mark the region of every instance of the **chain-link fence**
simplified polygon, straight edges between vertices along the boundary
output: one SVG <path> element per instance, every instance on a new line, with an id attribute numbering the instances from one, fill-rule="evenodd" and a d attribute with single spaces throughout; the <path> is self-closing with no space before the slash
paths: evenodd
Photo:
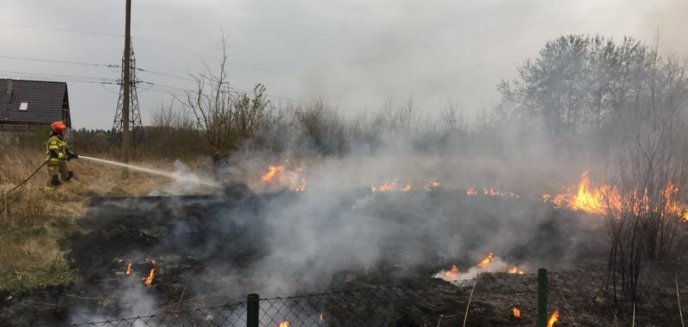
<path id="1" fill-rule="evenodd" d="M 107 319 L 87 323 L 73 324 L 72 326 L 122 327 L 169 326 L 246 326 L 247 317 L 246 304 L 245 302 L 238 303 L 215 307 L 196 308 L 190 310 L 163 312 L 145 316 L 140 316 L 123 319 Z"/>
<path id="2" fill-rule="evenodd" d="M 538 318 L 538 312 L 547 319 L 552 319 L 555 311 L 558 316 L 557 326 L 592 326 L 622 324 L 635 318 L 636 325 L 679 326 L 683 323 L 680 303 L 688 303 L 688 273 L 660 273 L 646 274 L 640 285 L 641 297 L 631 314 L 619 309 L 619 302 L 609 293 L 609 276 L 602 266 L 571 271 L 550 273 L 545 283 L 533 274 L 484 273 L 474 279 L 448 283 L 439 279 L 413 279 L 398 281 L 395 286 L 381 287 L 353 281 L 341 290 L 325 293 L 285 297 L 260 298 L 255 294 L 249 296 L 247 301 L 219 307 L 199 308 L 185 311 L 161 312 L 154 315 L 79 324 L 72 326 L 246 326 L 250 327 L 347 326 L 534 326 Z M 538 298 L 544 295 L 549 299 L 539 306 Z"/>

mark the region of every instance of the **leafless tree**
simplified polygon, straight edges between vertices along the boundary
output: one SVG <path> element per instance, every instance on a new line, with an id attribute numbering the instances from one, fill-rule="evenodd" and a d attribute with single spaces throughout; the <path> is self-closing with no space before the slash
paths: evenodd
<path id="1" fill-rule="evenodd" d="M 228 59 L 226 38 L 222 38 L 222 56 L 218 70 L 213 72 L 209 67 L 206 72 L 194 76 L 196 87 L 191 91 L 187 92 L 186 106 L 193 112 L 197 127 L 201 131 L 211 150 L 213 160 L 217 163 L 241 147 L 242 143 L 254 136 L 266 121 L 268 100 L 266 98 L 265 87 L 260 84 L 256 85 L 251 97 L 244 92 L 238 92 L 230 86 L 227 68 Z"/>
<path id="2" fill-rule="evenodd" d="M 609 176 L 611 184 L 618 186 L 607 195 L 608 212 L 606 223 L 611 243 L 609 258 L 608 288 L 621 309 L 631 309 L 637 302 L 643 267 L 661 262 L 669 262 L 676 258 L 679 252 L 676 246 L 685 213 L 684 191 L 688 148 L 687 118 L 688 104 L 688 80 L 686 76 L 686 65 L 660 56 L 657 49 L 627 37 L 618 43 L 606 38 L 570 35 L 548 42 L 538 57 L 519 68 L 519 79 L 501 82 L 499 87 L 503 100 L 498 109 L 501 116 L 518 121 L 527 126 L 541 126 L 564 153 L 597 153 L 595 159 L 610 162 Z"/>
<path id="3" fill-rule="evenodd" d="M 616 301 L 623 300 L 632 306 L 637 302 L 642 273 L 644 267 L 671 264 L 680 254 L 675 245 L 686 212 L 681 190 L 685 183 L 688 145 L 686 117 L 688 106 L 688 82 L 684 66 L 670 59 L 660 59 L 655 51 L 645 76 L 634 76 L 628 91 L 635 95 L 624 99 L 624 110 L 618 116 L 625 128 L 619 131 L 615 154 L 618 178 L 623 205 L 620 210 L 611 211 L 606 220 L 612 245 L 609 258 L 609 281 Z"/>

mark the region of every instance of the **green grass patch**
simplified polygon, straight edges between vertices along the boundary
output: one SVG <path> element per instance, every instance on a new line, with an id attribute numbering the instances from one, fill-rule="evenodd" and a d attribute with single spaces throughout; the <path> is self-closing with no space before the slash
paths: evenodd
<path id="1" fill-rule="evenodd" d="M 5 227 L 0 233 L 0 290 L 5 290 L 14 293 L 23 293 L 38 289 L 44 289 L 50 287 L 67 285 L 73 281 L 74 275 L 59 245 L 61 240 L 76 228 L 64 218 L 46 222 L 43 226 L 17 226 Z"/>

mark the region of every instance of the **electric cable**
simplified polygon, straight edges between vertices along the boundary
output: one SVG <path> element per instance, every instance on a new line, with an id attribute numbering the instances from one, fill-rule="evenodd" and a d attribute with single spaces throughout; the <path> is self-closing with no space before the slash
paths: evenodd
<path id="1" fill-rule="evenodd" d="M 75 61 L 62 60 L 58 60 L 38 58 L 24 57 L 12 56 L 0 55 L 0 59 L 5 59 L 25 61 L 29 61 L 51 63 L 56 63 L 77 65 L 98 67 L 115 68 L 121 68 L 120 65 L 111 64 L 107 64 L 91 63 Z"/>

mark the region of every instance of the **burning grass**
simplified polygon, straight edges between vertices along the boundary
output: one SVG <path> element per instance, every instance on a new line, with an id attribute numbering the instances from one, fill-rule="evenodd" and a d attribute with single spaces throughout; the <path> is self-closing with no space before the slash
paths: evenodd
<path id="1" fill-rule="evenodd" d="M 548 194 L 543 195 L 543 200 L 551 202 L 558 208 L 567 208 L 601 216 L 610 215 L 617 216 L 624 212 L 628 212 L 636 216 L 643 216 L 655 211 L 662 217 L 676 217 L 688 221 L 688 208 L 685 203 L 677 199 L 679 188 L 670 181 L 665 183 L 661 189 L 660 197 L 652 197 L 647 190 L 634 190 L 623 195 L 616 186 L 605 184 L 594 185 L 588 176 L 589 172 L 585 171 L 582 175 L 576 191 L 568 190 L 567 192 L 552 196 Z"/>
<path id="2" fill-rule="evenodd" d="M 121 180 L 121 169 L 75 160 L 68 162 L 78 178 L 56 190 L 44 190 L 47 174 L 44 167 L 24 186 L 0 200 L 0 281 L 0 290 L 12 292 L 26 292 L 37 289 L 68 284 L 74 277 L 61 249 L 61 240 L 78 230 L 74 223 L 76 218 L 83 215 L 87 207 L 87 201 L 90 197 L 103 196 L 143 195 L 151 192 L 161 185 L 170 181 L 137 173 L 127 180 Z M 0 193 L 7 191 L 31 174 L 44 161 L 43 149 L 4 145 L 0 160 Z M 143 164 L 151 166 L 163 166 L 162 162 L 149 162 Z"/>

